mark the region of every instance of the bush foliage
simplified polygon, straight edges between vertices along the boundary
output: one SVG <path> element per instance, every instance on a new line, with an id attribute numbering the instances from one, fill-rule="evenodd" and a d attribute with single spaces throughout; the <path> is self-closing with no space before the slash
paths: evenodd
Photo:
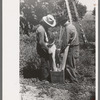
<path id="1" fill-rule="evenodd" d="M 24 34 L 28 34 L 28 31 L 32 31 L 34 29 L 34 25 L 40 24 L 39 23 L 39 22 L 43 16 L 48 15 L 46 14 L 50 14 L 54 15 L 54 16 L 57 20 L 58 21 L 61 16 L 66 16 L 67 19 L 68 17 L 68 15 L 66 5 L 65 0 L 21 0 L 20 5 L 20 27 L 24 30 Z M 76 5 L 79 15 L 80 18 L 83 18 L 84 14 L 85 16 L 86 10 L 87 8 L 78 1 L 77 0 Z M 71 0 L 67 0 L 69 1 L 69 4 L 71 11 L 73 21 L 77 21 L 77 17 L 76 19 L 74 8 L 72 3 Z"/>
<path id="2" fill-rule="evenodd" d="M 34 27 L 33 26 L 38 24 L 40 19 L 45 15 L 49 14 L 47 13 L 52 13 L 55 15 L 56 15 L 60 16 L 62 11 L 64 11 L 63 15 L 64 14 L 67 16 L 66 8 L 63 7 L 65 7 L 65 3 L 64 0 L 29 0 L 24 0 L 24 2 L 21 2 L 20 7 L 21 14 L 23 11 L 23 18 L 21 17 L 19 17 L 23 19 L 20 19 L 21 28 L 20 29 L 20 73 L 21 75 L 25 75 L 28 73 L 29 73 L 34 76 L 34 74 L 31 74 L 36 72 L 36 70 L 40 68 L 40 65 L 41 61 L 38 54 L 37 55 L 36 46 L 36 33 L 32 31 L 28 30 L 31 29 L 33 30 Z M 81 48 L 84 46 L 82 45 L 80 45 L 80 55 L 79 60 L 81 61 L 77 64 L 79 65 L 78 70 L 82 75 L 87 75 L 92 73 L 93 74 L 91 71 L 94 71 L 95 67 L 94 68 L 95 62 L 95 52 L 92 52 L 88 50 L 86 52 L 85 48 Z M 90 21 L 86 20 L 82 20 L 81 22 L 88 42 L 95 42 L 95 21 L 93 20 Z M 56 44 L 59 48 L 59 35 L 60 29 L 61 28 L 57 27 L 52 30 L 50 30 L 51 34 L 53 32 L 54 37 L 56 40 Z M 77 1 L 77 6 L 80 18 L 82 18 L 86 12 L 86 7 L 81 4 L 78 2 Z M 82 37 L 79 26 L 77 22 L 74 23 L 74 24 L 76 27 L 79 34 L 80 43 L 81 42 L 83 42 Z M 70 3 L 71 10 L 73 18 L 74 20 L 75 18 L 75 13 L 73 10 L 72 4 Z M 95 46 L 90 46 L 91 49 L 91 47 L 95 48 Z M 84 12 L 83 10 L 84 8 Z M 22 24 L 21 22 L 22 20 Z M 27 30 L 27 34 L 26 32 Z"/>
<path id="3" fill-rule="evenodd" d="M 20 37 L 20 72 L 21 72 L 20 74 L 25 76 L 27 77 L 27 73 L 31 74 L 29 75 L 28 76 L 34 77 L 35 74 L 36 76 L 36 70 L 40 68 L 40 63 L 41 61 L 38 54 L 37 55 L 36 46 L 36 33 L 34 32 L 35 33 L 30 33 L 29 36 L 25 35 L 26 34 L 21 34 Z M 81 45 L 80 43 L 80 53 L 78 66 L 77 68 L 80 74 L 86 76 L 94 76 L 95 69 L 94 65 L 95 67 L 95 52 L 93 52 L 89 49 L 93 49 L 96 47 L 94 46 L 93 48 L 93 44 L 91 47 L 89 43 L 89 45 L 86 45 L 90 48 L 86 50 L 85 46 L 84 48 L 82 43 Z M 84 26 L 83 26 L 86 32 L 87 30 L 87 33 L 86 33 L 88 37 L 87 39 L 90 39 L 92 43 L 93 42 L 95 41 L 94 36 L 91 35 L 95 34 L 94 31 L 92 31 L 94 28 L 91 27 L 93 27 L 93 25 L 88 25 L 91 24 L 86 22 L 87 25 L 85 26 L 85 24 L 83 24 Z M 56 45 L 60 44 L 59 43 L 58 38 L 59 40 L 59 27 L 57 27 L 52 30 L 50 29 L 51 32 L 54 32 L 54 37 L 56 40 Z M 91 29 L 91 32 L 90 31 L 89 29 L 91 28 L 93 29 Z M 57 30 L 58 34 L 56 32 Z"/>
<path id="4" fill-rule="evenodd" d="M 25 70 L 31 70 L 29 71 L 34 70 L 35 70 L 39 68 L 40 66 L 40 59 L 36 51 L 36 40 L 35 35 L 36 37 L 35 32 L 33 35 L 32 33 L 30 37 L 29 37 L 26 35 L 21 35 L 20 38 L 20 71 L 21 73 L 19 74 L 23 74 L 25 68 Z"/>

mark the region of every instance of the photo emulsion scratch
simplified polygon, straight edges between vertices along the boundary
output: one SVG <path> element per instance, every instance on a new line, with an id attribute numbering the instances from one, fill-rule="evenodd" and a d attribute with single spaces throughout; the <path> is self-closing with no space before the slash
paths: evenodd
<path id="1" fill-rule="evenodd" d="M 95 87 L 96 89 L 95 82 L 96 76 L 95 55 L 96 51 L 95 46 L 95 42 L 96 32 L 95 28 L 96 24 L 96 5 L 95 0 L 40 0 L 20 0 L 20 32 L 19 30 L 20 37 L 19 42 L 20 40 L 20 60 L 19 58 L 20 66 L 19 65 L 20 73 L 20 92 L 19 90 L 20 98 L 22 100 L 96 100 L 95 97 Z"/>

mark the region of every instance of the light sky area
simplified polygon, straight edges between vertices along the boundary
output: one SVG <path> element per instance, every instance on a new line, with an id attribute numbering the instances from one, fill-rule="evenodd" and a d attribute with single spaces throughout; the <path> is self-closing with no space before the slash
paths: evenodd
<path id="1" fill-rule="evenodd" d="M 81 2 L 82 4 L 87 6 L 87 10 L 90 11 L 88 10 L 93 10 L 94 9 L 94 5 L 96 0 L 79 0 L 80 4 Z"/>

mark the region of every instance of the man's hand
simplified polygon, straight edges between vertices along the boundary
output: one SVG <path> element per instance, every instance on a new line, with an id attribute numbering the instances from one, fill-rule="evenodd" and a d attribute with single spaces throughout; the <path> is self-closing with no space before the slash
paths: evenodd
<path id="1" fill-rule="evenodd" d="M 52 54 L 52 51 L 49 47 L 48 53 L 51 54 Z"/>
<path id="2" fill-rule="evenodd" d="M 55 44 L 49 48 L 48 53 L 51 54 L 55 52 L 56 48 Z"/>

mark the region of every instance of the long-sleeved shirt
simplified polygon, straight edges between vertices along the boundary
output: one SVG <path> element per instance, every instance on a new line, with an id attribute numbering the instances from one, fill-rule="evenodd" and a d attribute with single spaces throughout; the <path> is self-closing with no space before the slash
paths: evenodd
<path id="1" fill-rule="evenodd" d="M 69 23 L 70 24 L 66 25 L 65 25 L 64 29 L 65 27 L 64 32 L 62 37 L 62 41 L 63 43 L 61 44 L 65 44 L 67 47 L 68 43 L 72 43 L 70 45 L 74 46 L 75 45 L 79 45 L 79 39 L 77 31 L 75 26 L 74 25 Z M 73 39 L 74 39 L 74 40 L 73 41 Z"/>
<path id="2" fill-rule="evenodd" d="M 41 24 L 37 29 L 37 33 L 36 31 L 37 35 L 37 43 L 39 43 L 43 49 L 46 49 L 44 50 L 48 51 L 48 48 L 46 44 L 47 41 L 45 35 L 45 30 Z"/>
<path id="3" fill-rule="evenodd" d="M 70 24 L 65 25 L 64 28 L 64 32 L 62 37 L 62 41 L 61 45 L 62 43 L 61 48 L 61 52 L 63 52 L 67 46 L 69 43 L 70 45 L 70 49 L 72 47 L 73 52 L 75 55 L 79 55 L 79 45 L 78 47 L 79 43 L 79 38 L 78 33 L 75 26 L 74 25 L 69 23 Z M 70 52 L 70 51 L 69 50 L 69 52 Z"/>

